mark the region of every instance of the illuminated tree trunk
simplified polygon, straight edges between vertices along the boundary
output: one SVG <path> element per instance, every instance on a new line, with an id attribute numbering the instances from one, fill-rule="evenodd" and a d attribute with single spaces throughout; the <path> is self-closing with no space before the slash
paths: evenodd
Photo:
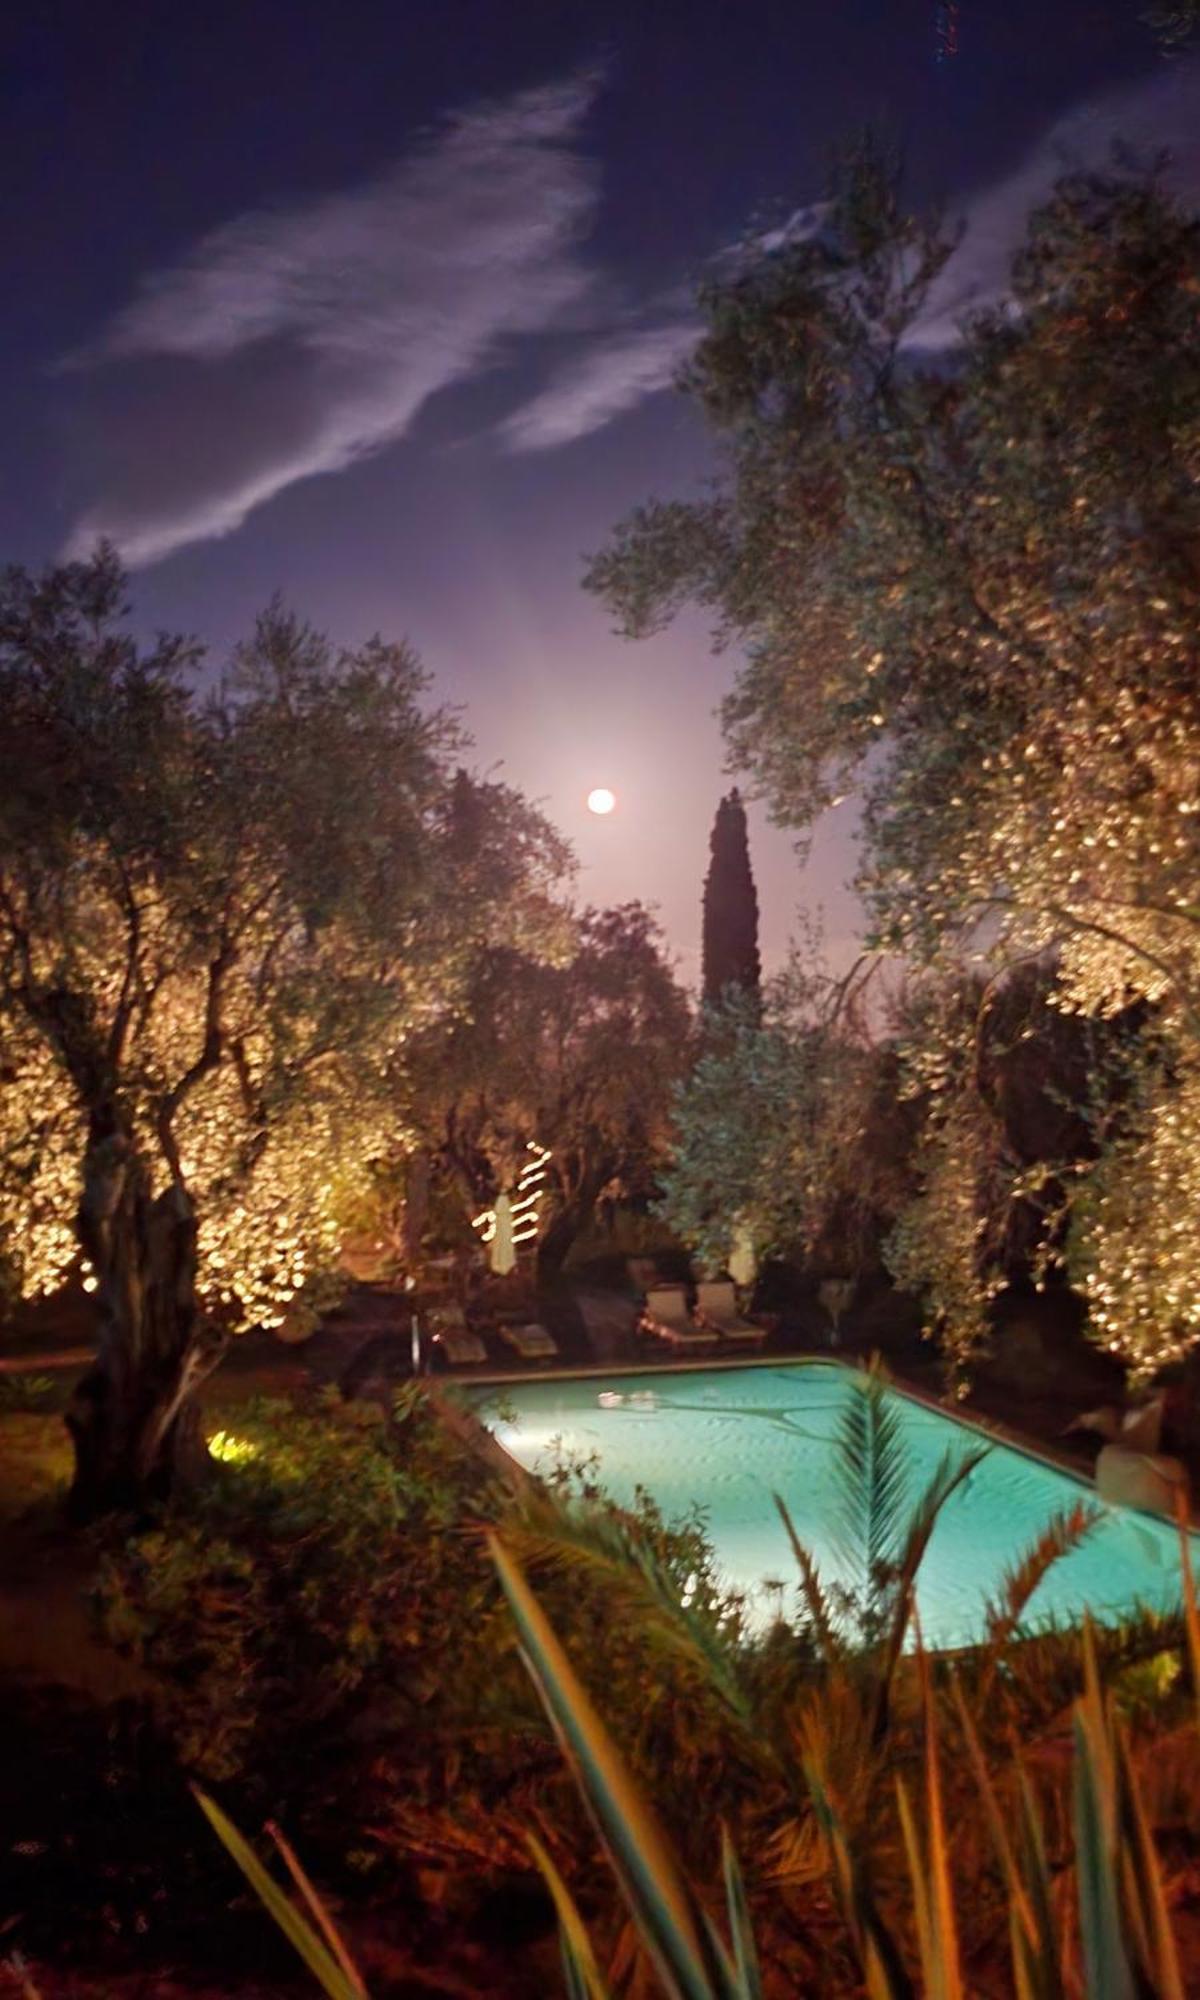
<path id="1" fill-rule="evenodd" d="M 208 1459 L 193 1391 L 208 1369 L 200 1342 L 196 1289 L 196 1219 L 187 1191 L 175 1185 L 154 1197 L 145 1164 L 131 1136 L 114 1119 L 94 1120 L 84 1168 L 84 1190 L 77 1217 L 78 1238 L 93 1271 L 98 1322 L 98 1358 L 76 1388 L 66 1419 L 76 1454 L 70 1505 L 75 1519 L 88 1520 L 111 1511 L 136 1510 L 167 1495 L 181 1479 L 197 1475 Z"/>

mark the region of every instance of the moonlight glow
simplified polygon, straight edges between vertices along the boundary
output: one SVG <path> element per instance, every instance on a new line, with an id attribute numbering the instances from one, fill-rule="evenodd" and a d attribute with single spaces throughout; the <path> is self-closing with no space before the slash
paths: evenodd
<path id="1" fill-rule="evenodd" d="M 607 787 L 594 788 L 588 795 L 587 804 L 589 811 L 596 815 L 604 816 L 612 813 L 616 805 L 616 795 Z"/>

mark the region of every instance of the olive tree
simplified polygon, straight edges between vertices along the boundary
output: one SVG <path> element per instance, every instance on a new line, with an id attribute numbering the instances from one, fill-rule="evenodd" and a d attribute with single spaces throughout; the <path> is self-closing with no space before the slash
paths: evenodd
<path id="1" fill-rule="evenodd" d="M 487 871 L 456 868 L 455 727 L 424 704 L 425 678 L 410 648 L 377 640 L 345 653 L 274 607 L 220 675 L 205 678 L 199 648 L 169 637 L 142 648 L 126 628 L 120 569 L 106 553 L 37 577 L 10 569 L 0 586 L 0 1208 L 6 1277 L 25 1292 L 50 1289 L 78 1257 L 96 1309 L 98 1351 L 68 1413 L 76 1454 L 73 1500 L 80 1515 L 162 1494 L 203 1449 L 194 1394 L 232 1332 L 310 1303 L 337 1252 L 339 1202 L 390 1130 L 389 1072 L 405 1035 L 451 1000 L 486 921 Z M 510 820 L 520 821 L 524 876 L 540 892 L 562 864 L 562 848 L 534 814 L 479 788 L 502 891 L 512 899 Z"/>

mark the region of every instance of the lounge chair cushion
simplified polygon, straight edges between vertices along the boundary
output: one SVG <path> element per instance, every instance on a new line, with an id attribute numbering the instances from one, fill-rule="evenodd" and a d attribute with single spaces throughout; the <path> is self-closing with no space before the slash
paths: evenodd
<path id="1" fill-rule="evenodd" d="M 545 1327 L 536 1323 L 503 1326 L 499 1329 L 501 1338 L 520 1355 L 525 1358 L 552 1358 L 559 1353 L 557 1342 Z"/>
<path id="2" fill-rule="evenodd" d="M 455 1367 L 486 1362 L 488 1357 L 486 1347 L 478 1334 L 468 1328 L 440 1327 L 433 1334 L 433 1341 Z"/>
<path id="3" fill-rule="evenodd" d="M 756 1326 L 742 1317 L 738 1309 L 735 1288 L 730 1281 L 710 1281 L 699 1284 L 697 1291 L 698 1311 L 702 1319 L 717 1329 L 723 1338 L 751 1342 L 765 1340 L 765 1329 Z"/>

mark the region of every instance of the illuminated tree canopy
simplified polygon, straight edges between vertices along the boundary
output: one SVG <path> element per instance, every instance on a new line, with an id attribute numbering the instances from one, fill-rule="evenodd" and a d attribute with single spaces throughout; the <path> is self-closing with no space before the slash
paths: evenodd
<path id="1" fill-rule="evenodd" d="M 232 1331 L 313 1307 L 334 1264 L 340 1208 L 395 1129 L 390 1071 L 406 1035 L 451 1003 L 485 932 L 529 940 L 546 920 L 565 851 L 543 821 L 509 792 L 452 776 L 459 732 L 444 714 L 424 709 L 425 678 L 410 649 L 376 640 L 345 654 L 274 607 L 218 679 L 201 678 L 198 650 L 172 638 L 141 650 L 124 626 L 120 570 L 104 556 L 37 577 L 10 570 L 0 586 L 0 979 L 0 1217 L 6 1278 L 27 1294 L 54 1286 L 81 1255 L 97 1310 L 99 1357 L 75 1399 L 76 1503 L 83 1512 L 164 1489 L 196 1437 L 191 1395 Z M 474 817 L 470 865 L 460 853 L 466 807 Z"/>
<path id="2" fill-rule="evenodd" d="M 688 1060 L 689 1005 L 663 954 L 660 935 L 647 910 L 635 904 L 584 913 L 553 963 L 500 945 L 478 959 L 460 1019 L 413 1037 L 405 1052 L 403 1095 L 444 1175 L 457 1187 L 466 1213 L 487 1207 L 501 1190 L 513 1188 L 531 1142 L 550 1151 L 539 1262 L 544 1273 L 557 1270 L 602 1198 L 646 1195 L 665 1149 L 672 1085 Z"/>
<path id="3" fill-rule="evenodd" d="M 703 295 L 709 324 L 686 383 L 720 439 L 724 469 L 708 497 L 650 504 L 630 517 L 588 572 L 630 635 L 646 634 L 688 602 L 711 609 L 717 641 L 746 653 L 723 712 L 730 745 L 783 822 L 803 831 L 836 796 L 856 787 L 864 799 L 863 890 L 879 947 L 949 974 L 973 959 L 994 971 L 1039 953 L 1057 963 L 1059 1006 L 1115 1016 L 1137 998 L 1156 1004 L 1165 1031 L 1196 1041 L 1200 1020 L 1200 223 L 1138 171 L 1068 176 L 1029 224 L 1003 305 L 968 319 L 955 336 L 929 320 L 930 291 L 953 247 L 946 234 L 904 213 L 892 176 L 869 151 L 846 167 L 813 234 L 746 248 L 735 269 Z M 1121 1320 L 1122 1351 L 1139 1366 L 1143 1334 Z"/>

